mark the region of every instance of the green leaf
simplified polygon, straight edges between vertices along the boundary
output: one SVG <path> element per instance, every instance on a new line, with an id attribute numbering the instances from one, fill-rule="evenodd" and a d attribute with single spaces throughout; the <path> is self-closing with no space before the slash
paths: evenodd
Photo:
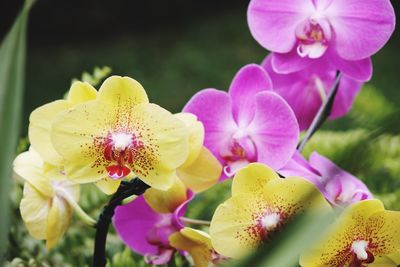
<path id="1" fill-rule="evenodd" d="M 1 255 L 5 250 L 8 232 L 9 204 L 9 193 L 11 180 L 11 166 L 17 147 L 19 136 L 19 126 L 22 106 L 23 92 L 25 77 L 26 37 L 28 14 L 35 0 L 26 0 L 22 10 L 11 29 L 3 41 L 0 46 L 0 137 L 2 149 L 0 155 L 0 214 L 1 218 L 0 231 L 0 249 Z M 3 255 L 0 256 L 0 264 L 4 261 Z"/>

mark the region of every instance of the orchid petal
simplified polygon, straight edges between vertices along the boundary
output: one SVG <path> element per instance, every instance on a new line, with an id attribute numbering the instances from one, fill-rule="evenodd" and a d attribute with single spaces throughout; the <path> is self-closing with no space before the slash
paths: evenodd
<path id="1" fill-rule="evenodd" d="M 274 179 L 279 179 L 278 174 L 274 170 L 263 164 L 259 163 L 251 163 L 237 172 L 233 180 L 232 185 L 232 194 L 233 196 L 241 194 L 256 194 L 261 192 L 268 182 Z"/>
<path id="2" fill-rule="evenodd" d="M 149 243 L 147 239 L 147 235 L 156 223 L 161 219 L 162 215 L 158 214 L 153 210 L 150 207 L 146 202 L 143 196 L 140 196 L 133 201 L 125 205 L 117 207 L 113 221 L 116 231 L 123 242 L 136 252 L 142 254 L 154 254 L 158 253 L 158 246 Z"/>
<path id="3" fill-rule="evenodd" d="M 381 49 L 388 40 L 394 30 L 395 24 L 395 17 L 394 10 L 389 0 L 334 0 L 326 11 L 326 16 L 328 17 L 336 36 L 335 43 L 336 50 L 340 57 L 347 60 L 360 60 L 369 57 Z"/>
<path id="4" fill-rule="evenodd" d="M 311 1 L 281 0 L 252 0 L 249 5 L 247 16 L 250 30 L 254 38 L 264 47 L 269 50 L 280 53 L 285 53 L 291 51 L 296 42 L 295 30 L 298 24 L 299 24 L 312 14 L 313 10 L 315 9 Z"/>
<path id="5" fill-rule="evenodd" d="M 184 108 L 183 111 L 195 114 L 199 120 L 203 123 L 206 132 L 204 144 L 222 163 L 223 161 L 220 153 L 223 148 L 228 149 L 232 136 L 237 129 L 237 126 L 232 115 L 232 106 L 230 96 L 225 92 L 214 89 L 205 89 L 194 95 Z"/>
<path id="6" fill-rule="evenodd" d="M 155 211 L 159 213 L 171 213 L 182 203 L 186 200 L 186 189 L 183 183 L 177 178 L 175 182 L 167 191 L 158 190 L 153 188 L 148 189 L 144 194 L 144 197 L 149 206 Z"/>
<path id="7" fill-rule="evenodd" d="M 271 92 L 261 92 L 256 95 L 256 101 L 255 103 L 256 109 L 254 118 L 248 129 L 249 134 L 257 148 L 257 161 L 267 164 L 274 169 L 278 169 L 284 166 L 290 159 L 296 150 L 299 134 L 299 127 L 295 116 L 292 110 L 283 98 L 276 94 Z"/>
<path id="8" fill-rule="evenodd" d="M 258 65 L 254 64 L 249 64 L 240 69 L 238 73 L 235 76 L 231 84 L 229 91 L 232 101 L 233 115 L 239 127 L 246 127 L 251 121 L 254 115 L 255 110 L 254 103 L 254 96 L 259 92 L 272 89 L 272 83 L 270 78 L 264 69 Z"/>
<path id="9" fill-rule="evenodd" d="M 191 165 L 185 167 L 181 167 L 177 169 L 177 175 L 185 185 L 187 187 L 196 193 L 206 190 L 215 184 L 216 184 L 221 175 L 222 171 L 222 166 L 216 158 L 207 148 L 203 147 L 199 155 Z"/>

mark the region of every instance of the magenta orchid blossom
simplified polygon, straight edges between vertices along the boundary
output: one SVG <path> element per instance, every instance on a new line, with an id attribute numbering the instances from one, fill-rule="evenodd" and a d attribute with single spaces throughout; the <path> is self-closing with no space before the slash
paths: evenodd
<path id="1" fill-rule="evenodd" d="M 270 76 L 273 84 L 273 90 L 283 97 L 291 107 L 295 113 L 299 124 L 300 130 L 304 130 L 309 127 L 323 102 L 327 97 L 334 83 L 336 75 L 336 69 L 322 68 L 315 65 L 312 65 L 300 71 L 288 74 L 280 74 L 274 71 L 271 63 L 273 55 L 269 55 L 262 64 Z M 329 118 L 336 119 L 343 116 L 348 113 L 357 95 L 361 88 L 362 83 L 351 78 L 347 75 L 343 75 L 340 81 L 339 87 L 337 92 Z"/>
<path id="2" fill-rule="evenodd" d="M 171 246 L 169 242 L 170 235 L 179 231 L 185 227 L 180 219 L 185 213 L 187 204 L 193 199 L 194 195 L 188 190 L 186 201 L 182 203 L 171 213 L 159 213 L 152 209 L 143 196 L 140 196 L 131 203 L 117 207 L 113 221 L 115 228 L 119 236 L 125 244 L 131 248 L 135 252 L 144 256 L 146 263 L 160 265 L 169 262 L 176 249 Z"/>
<path id="3" fill-rule="evenodd" d="M 272 59 L 272 66 L 277 73 L 289 73 L 298 71 L 312 64 L 321 64 L 330 68 L 337 69 L 355 79 L 361 81 L 370 80 L 372 73 L 372 64 L 369 57 L 378 51 L 388 40 L 395 28 L 395 16 L 393 8 L 389 0 L 251 0 L 248 10 L 248 24 L 253 37 L 264 47 L 273 52 Z"/>
<path id="4" fill-rule="evenodd" d="M 367 199 L 373 198 L 373 196 L 366 185 L 360 180 L 354 176 L 340 168 L 331 161 L 316 152 L 313 152 L 310 157 L 308 162 L 303 158 L 301 154 L 297 152 L 288 164 L 279 171 L 279 173 L 285 176 L 298 176 L 303 177 L 316 185 L 326 198 L 326 199 L 334 205 L 341 206 L 347 206 L 353 203 Z"/>
<path id="5" fill-rule="evenodd" d="M 251 64 L 242 68 L 233 79 L 228 92 L 212 89 L 205 89 L 197 93 L 186 105 L 183 110 L 196 115 L 199 121 L 203 123 L 205 130 L 205 137 L 204 144 L 220 161 L 224 165 L 225 175 L 231 176 L 240 168 L 251 162 L 262 162 L 276 169 L 283 167 L 290 159 L 295 151 L 299 134 L 299 127 L 294 113 L 284 99 L 277 94 L 271 91 L 272 87 L 270 78 L 266 71 L 259 65 Z"/>

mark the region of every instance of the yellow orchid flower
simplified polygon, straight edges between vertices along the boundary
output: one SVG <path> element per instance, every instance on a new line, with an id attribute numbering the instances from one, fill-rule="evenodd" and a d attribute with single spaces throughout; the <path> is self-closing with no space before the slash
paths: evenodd
<path id="1" fill-rule="evenodd" d="M 304 267 L 318 267 L 322 266 L 333 267 L 343 267 L 347 266 L 352 267 L 377 266 L 398 266 L 395 262 L 399 258 L 400 244 L 400 212 L 385 210 L 381 201 L 376 199 L 366 200 L 348 206 L 333 225 L 324 238 L 310 250 L 302 255 L 300 261 L 300 265 Z"/>
<path id="2" fill-rule="evenodd" d="M 68 177 L 75 182 L 80 183 L 100 182 L 109 189 L 109 194 L 117 190 L 122 178 L 137 176 L 145 182 L 156 189 L 165 190 L 172 186 L 176 178 L 176 168 L 183 164 L 188 155 L 188 134 L 187 129 L 183 123 L 166 110 L 154 104 L 149 103 L 145 90 L 137 81 L 127 77 L 111 76 L 102 85 L 95 100 L 76 105 L 73 109 L 62 112 L 57 115 L 52 125 L 51 140 L 56 151 L 63 157 L 65 171 Z"/>
<path id="3" fill-rule="evenodd" d="M 94 223 L 80 208 L 77 203 L 79 198 L 80 187 L 66 180 L 62 180 L 58 177 L 54 180 L 46 174 L 54 171 L 45 172 L 46 167 L 48 169 L 50 165 L 45 165 L 39 154 L 31 148 L 28 152 L 24 152 L 15 158 L 13 167 L 17 177 L 25 181 L 23 193 L 23 197 L 20 203 L 20 210 L 22 218 L 26 225 L 30 234 L 35 238 L 41 240 L 46 240 L 46 245 L 49 250 L 57 243 L 68 227 L 71 219 L 73 209 L 77 211 L 81 218 L 85 219 L 87 223 L 92 224 Z"/>
<path id="4" fill-rule="evenodd" d="M 288 177 L 284 179 L 280 178 L 273 170 L 265 165 L 258 163 L 252 163 L 238 171 L 233 180 L 232 185 L 232 197 L 217 207 L 211 222 L 210 231 L 212 244 L 216 252 L 224 256 L 237 259 L 258 247 L 263 243 L 269 241 L 274 233 L 280 229 L 284 224 L 294 216 L 309 210 L 316 212 L 326 212 L 331 210 L 330 206 L 323 196 L 314 185 L 304 179 L 297 177 Z"/>
<path id="5" fill-rule="evenodd" d="M 51 128 L 54 118 L 61 112 L 74 108 L 76 105 L 96 99 L 97 95 L 97 91 L 89 83 L 85 82 L 76 81 L 72 85 L 69 91 L 68 91 L 66 99 L 57 100 L 42 106 L 34 110 L 30 115 L 29 134 L 29 139 L 32 147 L 39 153 L 42 158 L 52 166 L 63 166 L 63 159 L 61 155 L 55 151 L 51 141 Z M 111 182 L 108 177 L 97 182 L 96 184 L 105 194 L 111 194 L 115 192 L 119 185 Z M 54 173 L 50 174 L 50 176 L 54 178 Z M 55 170 L 51 166 L 50 170 Z"/>
<path id="6" fill-rule="evenodd" d="M 186 160 L 177 170 L 177 174 L 186 187 L 192 190 L 193 192 L 198 193 L 206 190 L 218 182 L 222 171 L 222 166 L 209 150 L 203 146 L 204 140 L 204 128 L 202 124 L 195 115 L 188 113 L 179 113 L 174 115 L 174 116 L 184 122 L 189 132 L 189 154 Z"/>
<path id="7" fill-rule="evenodd" d="M 187 251 L 191 256 L 196 267 L 208 267 L 213 258 L 213 249 L 211 243 L 210 236 L 205 232 L 186 227 L 177 232 L 173 233 L 169 238 L 170 245 L 178 250 Z"/>

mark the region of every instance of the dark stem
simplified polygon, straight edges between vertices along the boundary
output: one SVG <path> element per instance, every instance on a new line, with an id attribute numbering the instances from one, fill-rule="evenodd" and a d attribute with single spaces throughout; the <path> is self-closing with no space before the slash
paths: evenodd
<path id="1" fill-rule="evenodd" d="M 305 135 L 305 136 L 296 149 L 300 152 L 303 150 L 306 144 L 316 131 L 319 129 L 329 116 L 331 112 L 333 105 L 335 97 L 337 93 L 340 82 L 340 81 L 342 74 L 339 72 L 337 72 L 335 81 L 328 95 L 326 100 L 324 101 L 313 120 L 311 125 L 308 129 Z"/>
<path id="2" fill-rule="evenodd" d="M 103 209 L 95 226 L 96 230 L 94 252 L 93 256 L 92 267 L 106 267 L 106 242 L 109 226 L 111 222 L 115 212 L 115 208 L 120 205 L 124 199 L 133 195 L 141 195 L 150 187 L 138 178 L 136 178 L 128 182 L 122 182 L 116 193 L 112 197 L 108 203 Z"/>

